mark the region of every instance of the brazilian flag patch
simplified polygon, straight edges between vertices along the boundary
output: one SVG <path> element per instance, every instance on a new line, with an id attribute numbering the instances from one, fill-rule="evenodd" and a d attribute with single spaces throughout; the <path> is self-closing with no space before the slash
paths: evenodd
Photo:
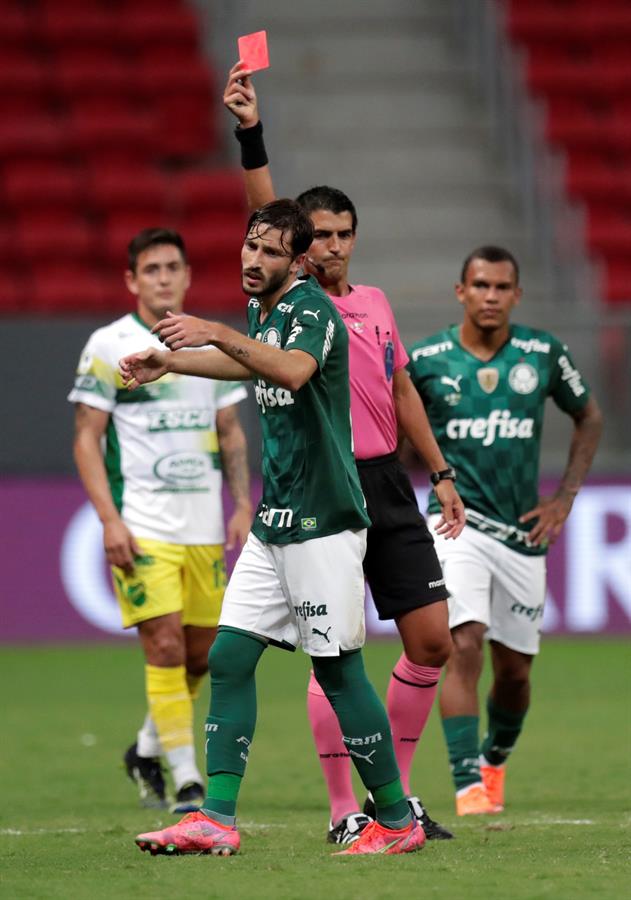
<path id="1" fill-rule="evenodd" d="M 307 517 L 301 519 L 301 528 L 304 530 L 313 530 L 317 529 L 317 517 Z"/>

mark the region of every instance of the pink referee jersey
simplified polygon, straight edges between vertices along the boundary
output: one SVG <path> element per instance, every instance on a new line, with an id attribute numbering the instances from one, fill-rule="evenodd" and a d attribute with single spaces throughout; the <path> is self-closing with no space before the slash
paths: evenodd
<path id="1" fill-rule="evenodd" d="M 389 454 L 397 449 L 397 426 L 393 395 L 393 374 L 407 365 L 408 356 L 400 339 L 393 312 L 384 293 L 376 287 L 356 285 L 351 287 L 348 295 L 341 297 L 328 295 L 337 308 L 349 332 L 349 357 L 352 425 L 355 457 L 361 460 Z"/>

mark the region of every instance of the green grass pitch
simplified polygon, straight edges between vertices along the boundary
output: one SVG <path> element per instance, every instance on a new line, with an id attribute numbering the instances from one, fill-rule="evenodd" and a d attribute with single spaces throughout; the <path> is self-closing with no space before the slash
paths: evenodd
<path id="1" fill-rule="evenodd" d="M 631 882 L 629 860 L 630 814 L 630 647 L 621 640 L 547 640 L 535 666 L 533 706 L 507 777 L 508 808 L 503 815 L 484 820 L 456 820 L 438 714 L 434 711 L 415 762 L 415 784 L 433 816 L 456 831 L 456 841 L 428 843 L 422 852 L 405 857 L 331 858 L 331 846 L 324 842 L 328 815 L 323 785 L 306 720 L 305 695 L 308 661 L 304 655 L 267 650 L 259 670 L 259 722 L 240 802 L 241 854 L 232 858 L 192 857 L 151 857 L 135 848 L 133 835 L 173 820 L 167 813 L 139 809 L 134 787 L 119 765 L 122 752 L 131 741 L 143 714 L 142 662 L 138 646 L 3 648 L 0 658 L 0 681 L 3 691 L 0 810 L 1 896 L 10 900 L 75 900 L 107 898 L 254 898 L 435 898 L 477 900 L 573 900 L 626 897 Z M 400 647 L 390 642 L 374 642 L 365 650 L 369 672 L 382 694 Z M 197 718 L 201 760 L 202 726 L 207 704 L 207 690 L 198 703 Z"/>

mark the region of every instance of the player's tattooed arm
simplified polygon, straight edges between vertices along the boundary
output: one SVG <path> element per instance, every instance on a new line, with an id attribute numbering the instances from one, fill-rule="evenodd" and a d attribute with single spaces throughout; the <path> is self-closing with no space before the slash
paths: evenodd
<path id="1" fill-rule="evenodd" d="M 232 549 L 235 545 L 242 547 L 246 540 L 252 523 L 252 508 L 250 494 L 250 484 L 246 440 L 239 419 L 236 406 L 232 405 L 217 412 L 217 431 L 223 471 L 235 504 L 235 510 L 227 524 L 226 535 L 226 549 Z"/>
<path id="2" fill-rule="evenodd" d="M 536 523 L 529 533 L 529 541 L 536 546 L 546 543 L 554 543 L 558 536 L 572 508 L 573 502 L 581 487 L 590 468 L 601 436 L 603 424 L 602 412 L 592 396 L 582 409 L 573 414 L 574 428 L 566 468 L 557 491 L 552 497 L 541 498 L 537 506 L 520 517 L 520 522 L 525 524 L 537 518 Z"/>

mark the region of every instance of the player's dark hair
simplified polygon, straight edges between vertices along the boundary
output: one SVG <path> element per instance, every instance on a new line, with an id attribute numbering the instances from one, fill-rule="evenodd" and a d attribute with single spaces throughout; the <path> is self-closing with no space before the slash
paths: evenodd
<path id="1" fill-rule="evenodd" d="M 520 275 L 519 266 L 515 258 L 511 252 L 501 247 L 493 245 L 485 245 L 477 248 L 470 253 L 463 262 L 460 279 L 461 283 L 465 283 L 469 266 L 473 260 L 480 259 L 492 263 L 508 262 L 512 264 L 515 274 L 515 283 L 519 285 L 519 279 Z"/>
<path id="2" fill-rule="evenodd" d="M 315 186 L 301 193 L 295 200 L 309 213 L 320 210 L 325 210 L 337 214 L 350 212 L 352 220 L 352 230 L 354 235 L 357 228 L 357 213 L 354 204 L 347 195 L 340 190 L 327 186 Z"/>
<path id="3" fill-rule="evenodd" d="M 281 233 L 281 245 L 286 252 L 290 253 L 292 259 L 306 252 L 313 241 L 313 227 L 309 218 L 305 211 L 296 201 L 289 199 L 279 199 L 268 203 L 252 213 L 247 224 L 246 235 L 262 226 L 278 229 Z"/>
<path id="4" fill-rule="evenodd" d="M 175 246 L 179 249 L 185 263 L 188 264 L 188 259 L 185 244 L 181 235 L 175 230 L 163 228 L 146 228 L 139 232 L 128 244 L 128 267 L 134 274 L 136 270 L 139 255 L 146 250 L 152 247 L 160 245 L 171 245 Z"/>

